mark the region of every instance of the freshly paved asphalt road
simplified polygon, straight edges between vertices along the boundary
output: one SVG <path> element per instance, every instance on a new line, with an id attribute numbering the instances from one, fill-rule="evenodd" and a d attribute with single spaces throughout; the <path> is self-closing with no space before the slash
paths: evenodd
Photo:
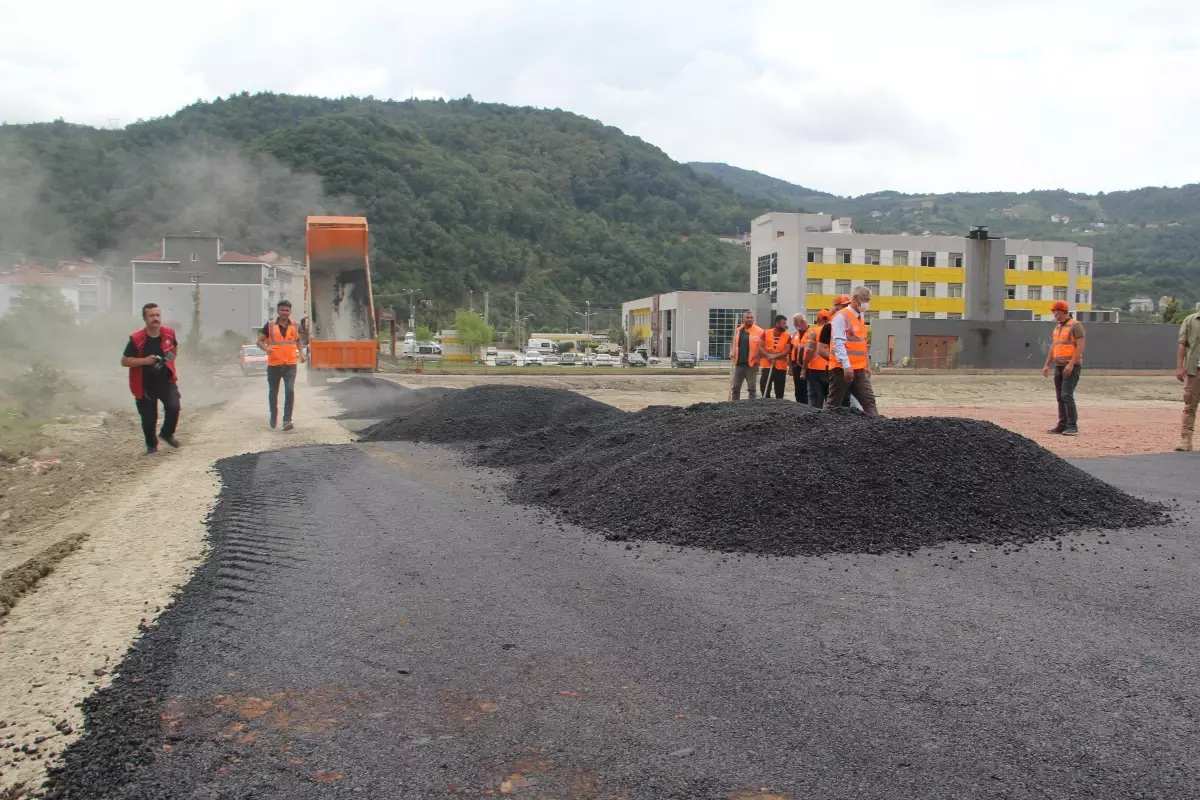
<path id="1" fill-rule="evenodd" d="M 458 466 L 448 450 L 392 443 L 305 448 L 236 459 L 222 466 L 225 489 L 213 520 L 214 553 L 175 605 L 129 657 L 112 689 L 88 703 L 91 734 L 70 752 L 64 784 L 70 797 L 275 798 L 889 798 L 1200 798 L 1200 523 L 1195 500 L 1180 507 L 1191 523 L 1128 533 L 1081 535 L 1018 550 L 960 546 L 903 555 L 768 559 L 617 543 L 504 502 L 488 474 Z M 1134 492 L 1161 498 L 1196 497 L 1196 461 L 1184 455 L 1082 462 L 1083 467 Z"/>

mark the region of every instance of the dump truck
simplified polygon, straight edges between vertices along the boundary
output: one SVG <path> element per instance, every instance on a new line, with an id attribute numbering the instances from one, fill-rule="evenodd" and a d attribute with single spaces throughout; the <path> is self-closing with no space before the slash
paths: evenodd
<path id="1" fill-rule="evenodd" d="M 351 372 L 376 372 L 378 367 L 378 351 L 368 257 L 368 226 L 365 217 L 331 216 L 308 216 L 306 223 L 306 249 L 305 308 L 308 321 L 308 382 L 319 386 L 334 374 Z"/>

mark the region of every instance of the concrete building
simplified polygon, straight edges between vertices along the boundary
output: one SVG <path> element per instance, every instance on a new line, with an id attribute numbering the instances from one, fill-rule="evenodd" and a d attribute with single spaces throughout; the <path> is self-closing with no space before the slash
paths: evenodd
<path id="1" fill-rule="evenodd" d="M 829 307 L 835 295 L 849 293 L 854 286 L 865 285 L 873 291 L 871 319 L 959 319 L 986 313 L 992 318 L 1003 319 L 1003 311 L 1024 311 L 1036 319 L 1051 319 L 1050 306 L 1054 300 L 1064 299 L 1075 309 L 1087 311 L 1092 308 L 1093 249 L 1072 243 L 1006 239 L 988 240 L 986 257 L 980 243 L 966 236 L 949 236 L 853 233 L 850 218 L 834 219 L 831 215 L 772 212 L 752 221 L 749 287 L 755 293 L 769 296 L 772 309 L 788 315 Z M 992 290 L 1004 297 L 990 298 Z M 980 285 L 986 274 L 989 285 Z M 974 269 L 975 281 L 967 280 Z"/>
<path id="2" fill-rule="evenodd" d="M 622 323 L 633 347 L 638 346 L 635 339 L 642 338 L 651 355 L 668 358 L 677 350 L 694 351 L 699 359 L 727 359 L 734 329 L 746 310 L 754 311 L 758 325 L 769 326 L 770 302 L 766 296 L 751 293 L 682 291 L 648 297 L 622 304 Z"/>
<path id="3" fill-rule="evenodd" d="M 1130 299 L 1129 306 L 1131 313 L 1152 313 L 1155 309 L 1155 303 L 1153 299 L 1148 296 L 1140 295 Z"/>
<path id="4" fill-rule="evenodd" d="M 82 319 L 111 311 L 113 294 L 111 277 L 106 269 L 87 260 L 60 262 L 54 265 L 38 263 L 27 263 L 0 277 L 0 315 L 7 313 L 13 298 L 20 294 L 22 287 L 36 285 L 56 287 L 67 301 L 73 306 Z"/>
<path id="5" fill-rule="evenodd" d="M 0 316 L 7 314 L 12 310 L 13 301 L 25 294 L 27 289 L 38 287 L 59 293 L 65 301 L 73 307 L 77 313 L 80 309 L 80 290 L 68 277 L 43 271 L 33 267 L 23 267 L 0 275 Z"/>
<path id="6" fill-rule="evenodd" d="M 872 363 L 884 366 L 907 366 L 916 368 L 1041 369 L 1051 345 L 1054 322 L 996 321 L 917 319 L 880 319 L 870 328 L 870 356 Z M 1085 369 L 1174 370 L 1177 350 L 1178 326 L 1152 323 L 1090 324 L 1085 322 L 1088 344 L 1084 359 Z"/>
<path id="7" fill-rule="evenodd" d="M 139 316 L 142 304 L 156 302 L 163 310 L 164 323 L 174 328 L 181 337 L 186 336 L 192 320 L 195 301 L 199 301 L 203 338 L 216 338 L 228 330 L 249 336 L 272 316 L 276 302 L 281 299 L 299 300 L 292 297 L 293 272 L 290 263 L 274 263 L 265 256 L 252 256 L 222 249 L 220 237 L 194 234 L 185 236 L 165 236 L 159 250 L 141 255 L 132 260 L 132 312 Z M 285 262 L 276 254 L 270 253 L 276 262 Z"/>

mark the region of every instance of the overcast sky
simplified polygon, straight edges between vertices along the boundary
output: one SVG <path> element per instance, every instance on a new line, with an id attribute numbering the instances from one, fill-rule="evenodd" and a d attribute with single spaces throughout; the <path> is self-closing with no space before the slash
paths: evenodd
<path id="1" fill-rule="evenodd" d="M 457 0 L 453 2 L 421 0 L 213 0 L 197 5 L 129 0 L 59 3 L 0 0 L 0 119 L 11 123 L 61 119 L 103 126 L 169 114 L 188 103 L 246 90 L 400 98 L 442 96 L 567 109 L 621 128 L 664 149 L 675 160 L 722 161 L 830 192 L 1067 189 L 1091 191 L 1200 182 L 1200 3 L 1196 0 L 872 0 L 841 2 L 797 0 Z"/>

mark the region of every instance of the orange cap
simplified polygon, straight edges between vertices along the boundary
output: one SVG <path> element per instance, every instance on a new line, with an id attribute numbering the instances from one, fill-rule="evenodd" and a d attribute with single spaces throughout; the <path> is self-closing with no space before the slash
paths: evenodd
<path id="1" fill-rule="evenodd" d="M 1051 311 L 1060 311 L 1069 313 L 1069 306 L 1067 302 L 1063 300 L 1057 300 L 1052 303 L 1051 307 Z"/>
<path id="2" fill-rule="evenodd" d="M 826 309 L 823 309 L 818 312 L 817 317 L 817 321 L 818 323 L 831 321 L 832 315 L 830 311 Z"/>
<path id="3" fill-rule="evenodd" d="M 852 302 L 850 296 L 842 294 L 838 296 L 834 301 L 834 305 L 848 305 Z"/>

